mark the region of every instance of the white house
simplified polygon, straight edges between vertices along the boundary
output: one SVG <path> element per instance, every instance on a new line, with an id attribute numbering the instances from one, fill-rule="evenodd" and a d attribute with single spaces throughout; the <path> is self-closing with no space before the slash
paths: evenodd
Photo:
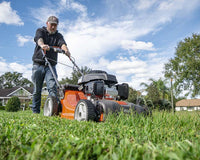
<path id="1" fill-rule="evenodd" d="M 175 110 L 178 111 L 200 111 L 200 99 L 184 99 L 182 100 L 181 100 L 177 102 L 176 101 L 176 105 Z"/>

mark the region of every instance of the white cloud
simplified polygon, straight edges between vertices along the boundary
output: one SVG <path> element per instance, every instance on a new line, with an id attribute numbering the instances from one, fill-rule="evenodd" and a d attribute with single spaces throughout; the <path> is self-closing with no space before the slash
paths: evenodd
<path id="1" fill-rule="evenodd" d="M 143 61 L 135 57 L 131 56 L 130 58 L 129 56 L 129 59 L 121 57 L 120 58 L 120 59 L 112 61 L 108 66 L 109 71 L 110 70 L 114 70 L 116 73 L 126 75 L 128 76 L 134 74 L 140 73 L 144 73 L 145 71 L 146 63 Z"/>
<path id="2" fill-rule="evenodd" d="M 60 0 L 60 5 L 62 6 L 66 6 L 67 2 L 67 0 Z M 68 0 L 68 2 L 69 2 L 69 1 Z"/>
<path id="3" fill-rule="evenodd" d="M 35 20 L 34 19 L 35 23 L 39 26 L 41 26 L 45 25 L 48 18 L 48 17 L 53 15 L 57 17 L 58 17 L 58 15 L 57 10 L 56 10 L 52 8 L 46 7 L 43 7 L 39 8 L 35 9 L 37 10 L 33 9 L 31 11 L 33 16 Z M 38 14 L 39 13 L 41 14 Z"/>
<path id="4" fill-rule="evenodd" d="M 158 55 L 157 53 L 150 53 L 146 56 L 148 56 L 148 58 L 152 58 Z"/>
<path id="5" fill-rule="evenodd" d="M 119 37 L 126 37 L 126 33 L 123 30 L 123 28 L 113 28 L 112 26 L 108 25 L 98 24 L 91 22 L 81 22 L 83 23 L 78 23 L 66 34 L 64 34 L 64 36 L 67 41 L 69 48 L 72 52 L 72 55 L 79 58 L 79 60 L 85 63 L 89 62 L 90 60 L 94 58 L 98 58 L 101 56 L 106 54 L 119 47 L 120 45 L 121 38 Z"/>
<path id="6" fill-rule="evenodd" d="M 31 80 L 31 76 L 32 72 L 31 73 L 32 65 L 33 64 L 29 64 L 27 65 L 21 64 L 14 62 L 13 63 L 9 63 L 8 66 L 10 69 L 10 71 L 16 72 L 23 73 L 23 77 L 25 78 L 29 78 L 27 79 Z"/>
<path id="7" fill-rule="evenodd" d="M 13 24 L 11 25 L 24 25 L 23 21 L 21 19 L 17 13 L 17 11 L 13 10 L 11 7 L 10 2 L 2 1 L 4 2 L 0 3 L 0 23 L 4 23 L 9 25 Z"/>
<path id="8" fill-rule="evenodd" d="M 157 1 L 155 0 L 139 0 L 137 4 L 138 5 L 136 5 L 138 10 L 146 10 L 152 7 L 152 5 Z"/>
<path id="9" fill-rule="evenodd" d="M 33 37 L 29 36 L 23 36 L 19 34 L 17 36 L 16 34 L 17 40 L 17 41 L 20 47 L 24 46 L 24 44 L 29 42 L 33 42 Z"/>
<path id="10" fill-rule="evenodd" d="M 76 2 L 72 2 L 71 5 L 71 9 L 77 11 L 75 12 L 81 13 L 79 14 L 83 17 L 86 17 L 87 15 L 87 9 L 84 5 L 80 5 L 82 4 Z"/>
<path id="11" fill-rule="evenodd" d="M 35 20 L 34 20 L 37 25 L 44 25 L 46 22 L 48 18 L 48 17 L 53 15 L 59 18 L 59 15 L 66 11 L 76 13 L 80 16 L 80 18 L 84 18 L 87 17 L 87 8 L 83 5 L 77 2 L 72 1 L 68 0 L 60 0 L 57 4 L 49 2 L 48 0 L 45 6 L 38 8 L 33 8 L 31 9 L 31 13 Z M 62 28 L 64 27 L 65 29 L 65 24 L 62 23 L 64 22 L 59 22 L 59 27 Z M 69 20 L 64 20 L 67 21 Z M 77 18 L 79 19 L 79 17 Z M 38 14 L 39 13 L 41 14 Z"/>
<path id="12" fill-rule="evenodd" d="M 152 51 L 156 49 L 153 47 L 153 43 L 151 42 L 134 41 L 128 40 L 123 40 L 121 43 L 123 49 L 135 51 L 139 50 L 143 50 Z"/>
<path id="13" fill-rule="evenodd" d="M 128 58 L 123 58 L 116 60 L 112 61 L 107 65 L 107 69 L 113 71 L 111 72 L 115 73 L 120 83 L 121 82 L 122 84 L 123 81 L 128 82 L 130 86 L 137 89 L 141 89 L 140 83 L 144 82 L 147 83 L 150 78 L 156 79 L 160 79 L 158 78 L 163 77 L 162 70 L 163 72 L 163 65 L 166 61 L 165 57 L 159 57 L 159 55 L 155 55 L 153 59 L 150 57 L 146 60 L 145 61 L 131 56 L 127 59 Z"/>
<path id="14" fill-rule="evenodd" d="M 57 70 L 58 75 L 58 79 L 61 80 L 62 78 L 71 77 L 72 68 L 70 67 L 74 67 L 73 66 L 69 59 L 66 55 L 60 54 L 58 56 L 58 63 L 56 68 Z"/>
<path id="15" fill-rule="evenodd" d="M 5 58 L 4 60 L 1 56 L 0 58 L 0 75 L 4 74 L 4 73 L 9 71 L 9 68 L 6 66 L 8 65 L 5 60 Z"/>
<path id="16" fill-rule="evenodd" d="M 31 80 L 31 74 L 32 64 L 24 65 L 26 64 L 20 64 L 16 62 L 11 62 L 13 63 L 6 62 L 6 60 L 1 57 L 0 58 L 0 75 L 1 75 L 7 72 L 14 72 L 23 73 L 23 77 L 28 79 Z"/>
<path id="17" fill-rule="evenodd" d="M 121 48 L 130 50 L 135 51 L 141 50 L 145 51 L 151 51 L 156 50 L 153 43 L 151 42 L 137 41 L 137 38 L 141 37 L 161 28 L 161 24 L 168 22 L 173 18 L 180 9 L 175 7 L 174 8 L 172 13 L 168 13 L 168 11 L 159 10 L 162 1 L 153 1 L 152 3 L 145 7 L 143 12 L 137 12 L 133 15 L 131 11 L 122 17 L 120 17 L 116 20 L 106 19 L 110 16 L 100 17 L 97 19 L 83 18 L 79 17 L 79 18 L 72 22 L 67 21 L 63 30 L 68 32 L 64 32 L 64 36 L 68 44 L 68 46 L 73 56 L 75 56 L 81 64 L 88 63 L 95 59 L 98 60 L 102 56 L 108 55 L 111 52 L 115 50 L 117 51 Z M 118 3 L 112 3 L 114 13 L 119 11 L 114 9 Z M 119 52 L 115 52 L 115 55 L 112 55 L 112 57 L 118 56 Z M 129 4 L 127 0 L 124 2 L 120 1 L 120 3 L 124 3 Z M 83 11 L 85 12 L 88 10 L 84 7 Z M 109 1 L 108 5 L 114 1 Z M 141 1 L 139 2 L 143 3 L 146 1 Z M 165 2 L 169 3 L 172 1 L 167 1 Z M 179 2 L 180 4 L 183 2 Z M 183 7 L 180 8 L 184 9 Z"/>

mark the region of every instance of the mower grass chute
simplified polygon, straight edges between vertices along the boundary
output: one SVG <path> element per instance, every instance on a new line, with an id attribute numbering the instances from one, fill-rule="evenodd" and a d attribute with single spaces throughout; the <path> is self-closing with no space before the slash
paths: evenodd
<path id="1" fill-rule="evenodd" d="M 127 83 L 118 84 L 117 80 L 115 75 L 108 74 L 107 72 L 99 70 L 93 70 L 88 73 L 84 75 L 75 63 L 73 59 L 70 56 L 70 60 L 77 69 L 82 75 L 80 80 L 77 85 L 67 84 L 61 86 L 58 82 L 59 97 L 59 101 L 57 104 L 55 97 L 48 97 L 45 103 L 44 110 L 44 115 L 49 116 L 58 115 L 58 112 L 61 112 L 60 117 L 73 120 L 74 119 L 80 121 L 105 121 L 108 114 L 115 113 L 123 112 L 128 114 L 132 113 L 148 115 L 150 114 L 149 108 L 122 101 L 128 99 L 129 87 Z M 47 58 L 44 59 L 51 68 L 51 64 L 49 63 Z M 60 49 L 57 49 L 56 52 L 64 52 Z M 61 109 L 58 109 L 60 105 Z M 55 76 L 53 77 L 57 80 Z"/>

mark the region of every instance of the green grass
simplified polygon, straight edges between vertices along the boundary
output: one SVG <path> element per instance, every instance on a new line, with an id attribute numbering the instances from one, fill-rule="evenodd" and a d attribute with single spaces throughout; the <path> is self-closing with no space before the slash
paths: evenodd
<path id="1" fill-rule="evenodd" d="M 132 116 L 121 114 L 117 117 L 113 115 L 109 116 L 105 123 L 87 122 L 81 122 L 63 119 L 59 117 L 45 117 L 41 114 L 37 115 L 30 112 L 32 111 L 23 111 L 12 113 L 13 112 L 0 111 L 0 159 L 47 159 L 56 160 L 61 159 L 65 160 L 70 159 L 107 159 L 122 160 L 126 159 L 137 160 L 147 159 L 151 160 L 154 159 L 158 160 L 162 159 L 166 160 L 170 159 L 179 160 L 191 159 L 198 160 L 200 159 L 200 112 L 176 112 L 175 114 L 164 112 L 154 112 L 152 117 Z"/>

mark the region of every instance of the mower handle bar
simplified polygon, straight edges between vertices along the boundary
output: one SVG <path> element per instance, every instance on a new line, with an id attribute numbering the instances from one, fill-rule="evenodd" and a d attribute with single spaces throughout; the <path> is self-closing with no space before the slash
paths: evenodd
<path id="1" fill-rule="evenodd" d="M 50 46 L 51 47 L 49 48 L 54 50 L 54 52 L 61 53 L 65 53 L 65 51 L 60 48 L 56 47 Z M 83 77 L 83 74 L 78 66 L 76 65 L 75 60 L 73 60 L 71 56 L 68 56 L 68 57 L 73 64 L 81 74 Z"/>
<path id="2" fill-rule="evenodd" d="M 83 74 L 80 69 L 75 62 L 74 58 L 72 56 L 68 56 L 69 59 L 72 63 L 77 69 L 79 73 L 83 76 Z M 58 47 L 50 46 L 49 47 L 49 48 L 54 50 L 54 52 L 59 53 L 63 53 L 64 55 L 65 51 Z"/>

